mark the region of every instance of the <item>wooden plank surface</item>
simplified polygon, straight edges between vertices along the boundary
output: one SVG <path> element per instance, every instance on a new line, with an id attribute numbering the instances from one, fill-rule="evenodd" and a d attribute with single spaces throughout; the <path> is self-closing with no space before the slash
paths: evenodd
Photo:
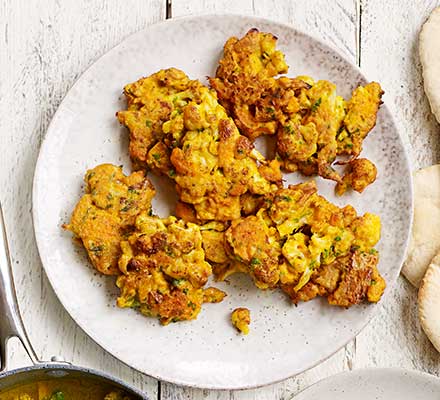
<path id="1" fill-rule="evenodd" d="M 403 139 L 407 145 L 414 169 L 440 162 L 440 127 L 431 113 L 424 92 L 418 52 L 418 35 L 422 25 L 433 8 L 440 5 L 439 0 L 390 0 L 386 2 L 379 0 L 368 0 L 362 2 L 361 66 L 372 79 L 380 81 L 386 93 L 384 97 L 387 105 L 391 108 Z M 440 375 L 440 357 L 429 342 L 421 329 L 417 314 L 417 291 L 401 276 L 389 299 L 383 306 L 375 319 L 357 338 L 357 367 L 370 367 L 375 366 L 413 368 Z"/>
<path id="2" fill-rule="evenodd" d="M 157 398 L 157 382 L 134 371 L 113 358 L 87 337 L 66 313 L 56 298 L 42 271 L 33 235 L 31 215 L 31 192 L 33 172 L 40 144 L 52 116 L 61 100 L 78 76 L 96 59 L 128 35 L 154 22 L 165 18 L 165 2 L 161 0 L 119 0 L 115 1 L 99 0 L 90 1 L 84 0 L 9 0 L 0 2 L 0 125 L 0 197 L 4 207 L 9 233 L 15 280 L 24 321 L 29 330 L 30 338 L 39 356 L 47 361 L 53 354 L 78 364 L 93 367 L 113 374 L 144 389 L 153 398 Z M 20 348 L 13 344 L 12 349 L 12 366 L 23 365 L 28 362 Z"/>

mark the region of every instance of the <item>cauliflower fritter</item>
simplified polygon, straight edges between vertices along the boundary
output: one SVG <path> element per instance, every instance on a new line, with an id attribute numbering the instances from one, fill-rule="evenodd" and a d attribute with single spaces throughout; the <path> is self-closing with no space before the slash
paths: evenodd
<path id="1" fill-rule="evenodd" d="M 73 211 L 70 223 L 62 227 L 73 232 L 76 237 L 81 240 L 94 267 L 103 274 L 118 275 L 118 259 L 121 253 L 119 244 L 135 222 L 135 218 L 140 212 L 151 210 L 151 201 L 155 193 L 153 186 L 141 170 L 128 176 L 123 175 L 122 168 L 109 164 L 103 164 L 87 171 L 85 178 L 85 192 Z"/>
<path id="2" fill-rule="evenodd" d="M 375 82 L 371 82 L 364 87 L 360 86 L 353 91 L 352 98 L 346 103 L 346 113 L 343 124 L 339 130 L 337 138 L 338 144 L 338 154 L 344 154 L 351 155 L 352 159 L 357 157 L 362 151 L 362 142 L 375 125 L 379 108 L 382 103 L 381 98 L 384 93 L 379 84 Z"/>
<path id="3" fill-rule="evenodd" d="M 292 79 L 285 77 L 273 78 L 277 75 L 287 73 L 288 67 L 284 60 L 284 54 L 276 49 L 276 37 L 269 33 L 260 32 L 252 28 L 243 38 L 239 39 L 232 37 L 225 44 L 223 57 L 219 62 L 215 78 L 210 78 L 211 87 L 215 89 L 219 97 L 219 101 L 233 118 L 237 126 L 243 134 L 252 139 L 264 134 L 276 134 L 280 121 L 285 121 L 288 115 L 298 112 L 299 106 L 297 96 L 300 89 L 309 88 L 308 82 L 298 79 Z"/>
<path id="4" fill-rule="evenodd" d="M 227 295 L 225 292 L 217 288 L 213 287 L 208 287 L 208 288 L 204 290 L 203 298 L 203 302 L 206 303 L 218 303 L 222 301 Z"/>
<path id="5" fill-rule="evenodd" d="M 293 79 L 285 77 L 276 78 L 276 74 L 287 72 L 283 54 L 276 50 L 276 39 L 269 34 L 251 30 L 242 39 L 232 38 L 225 44 L 223 57 L 220 61 L 215 78 L 210 78 L 211 86 L 217 91 L 220 103 L 225 107 L 242 133 L 252 140 L 263 134 L 277 134 L 277 152 L 285 170 L 292 172 L 299 171 L 306 175 L 318 175 L 342 184 L 342 179 L 332 166 L 338 155 L 351 155 L 351 159 L 356 158 L 361 152 L 363 140 L 374 126 L 383 93 L 378 83 L 374 82 L 354 90 L 352 97 L 348 102 L 336 94 L 335 84 L 323 80 L 315 82 L 311 77 L 299 76 Z M 270 43 L 270 50 L 265 57 L 265 50 L 261 43 Z"/>
<path id="6" fill-rule="evenodd" d="M 358 158 L 351 161 L 348 165 L 348 170 L 343 177 L 342 182 L 339 182 L 336 187 L 335 190 L 338 195 L 342 195 L 350 188 L 360 193 L 362 193 L 365 188 L 376 180 L 377 174 L 377 168 L 372 162 L 367 159 L 362 158 Z"/>
<path id="7" fill-rule="evenodd" d="M 380 275 L 377 269 L 378 256 L 376 252 L 367 253 L 358 251 L 354 251 L 348 255 L 338 258 L 333 262 L 314 271 L 310 281 L 302 288 L 297 292 L 292 284 L 282 285 L 282 290 L 288 294 L 293 303 L 297 304 L 300 301 L 308 301 L 318 296 L 326 296 L 329 304 L 344 307 L 349 307 L 360 303 L 365 300 L 372 302 L 378 302 L 384 292 L 386 285 L 384 280 Z"/>
<path id="8" fill-rule="evenodd" d="M 205 253 L 206 260 L 212 264 L 222 264 L 228 262 L 229 259 L 224 247 L 224 232 L 227 227 L 223 224 L 215 223 L 211 222 L 201 226 L 200 228 L 201 230 L 203 246 Z"/>
<path id="9" fill-rule="evenodd" d="M 215 78 L 210 78 L 210 84 L 217 92 L 220 102 L 234 119 L 239 129 L 247 136 L 253 139 L 262 134 L 274 134 L 276 129 L 276 121 L 273 121 L 273 110 L 268 110 L 256 104 L 265 96 L 267 91 L 274 89 L 276 82 L 273 76 L 288 72 L 288 67 L 284 60 L 283 53 L 275 49 L 277 38 L 269 33 L 262 33 L 255 29 L 250 29 L 242 39 L 231 37 L 224 46 L 224 56 L 220 61 L 217 69 Z"/>
<path id="10" fill-rule="evenodd" d="M 140 312 L 148 316 L 158 317 L 161 323 L 165 325 L 172 322 L 195 319 L 200 311 L 202 303 L 212 298 L 212 290 L 205 296 L 203 288 L 212 272 L 211 267 L 205 260 L 205 255 L 202 246 L 202 237 L 198 226 L 172 217 L 162 219 L 143 213 L 138 216 L 136 223 L 136 231 L 125 241 L 121 242 L 122 255 L 119 261 L 119 268 L 123 274 L 117 278 L 117 286 L 122 290 L 116 304 L 120 307 L 127 307 L 138 308 Z"/>
<path id="11" fill-rule="evenodd" d="M 217 232 L 211 248 L 219 248 L 222 243 L 226 251 L 221 258 L 215 260 L 214 274 L 218 280 L 223 280 L 233 273 L 242 272 L 249 274 L 253 279 L 257 287 L 264 289 L 280 286 L 295 302 L 308 300 L 317 296 L 327 296 L 330 304 L 345 306 L 357 303 L 365 299 L 372 302 L 379 300 L 385 288 L 385 282 L 377 270 L 378 257 L 374 245 L 380 240 L 380 220 L 378 216 L 368 213 L 358 217 L 352 206 L 340 208 L 318 195 L 315 182 L 311 181 L 279 190 L 269 197 L 256 215 L 241 218 L 232 222 L 225 232 Z"/>
<path id="12" fill-rule="evenodd" d="M 267 194 L 277 185 L 281 183 L 280 164 L 276 161 L 266 162 L 246 137 L 241 135 L 235 125 L 218 102 L 214 92 L 197 81 L 190 80 L 182 71 L 173 68 L 159 72 L 125 87 L 129 110 L 117 112 L 118 119 L 130 130 L 130 154 L 136 167 L 150 168 L 157 173 L 165 174 L 175 180 L 177 192 L 181 201 L 180 210 L 186 216 L 190 217 L 191 213 L 181 204 L 185 203 L 194 207 L 196 219 L 200 221 L 216 220 L 221 221 L 233 220 L 240 216 L 240 196 L 248 192 L 257 195 Z"/>
<path id="13" fill-rule="evenodd" d="M 294 279 L 300 273 L 300 279 L 291 281 L 289 273 L 280 277 L 282 284 L 294 283 L 296 292 L 300 290 L 310 279 L 314 271 L 322 265 L 326 265 L 358 249 L 366 252 L 370 251 L 380 238 L 380 218 L 368 213 L 361 217 L 357 217 L 355 210 L 349 205 L 341 209 L 317 194 L 316 185 L 313 181 L 281 189 L 277 192 L 268 210 L 268 214 L 275 223 L 281 238 L 285 242 L 282 246 L 282 253 L 288 262 L 288 272 L 292 271 Z"/>
<path id="14" fill-rule="evenodd" d="M 274 227 L 269 227 L 261 215 L 257 213 L 257 216 L 250 216 L 232 221 L 231 225 L 225 233 L 225 243 L 226 251 L 230 256 L 230 258 L 244 265 L 245 271 L 251 275 L 257 287 L 264 289 L 274 287 L 277 285 L 279 278 L 279 269 L 278 267 L 281 250 L 279 244 L 279 237 Z"/>
<path id="15" fill-rule="evenodd" d="M 245 335 L 249 334 L 249 326 L 251 321 L 249 309 L 240 307 L 233 310 L 231 314 L 231 321 L 234 327 L 241 333 Z"/>
<path id="16" fill-rule="evenodd" d="M 307 301 L 317 296 L 326 296 L 330 304 L 347 307 L 361 302 L 366 299 L 371 302 L 378 302 L 385 288 L 385 282 L 377 270 L 378 257 L 374 245 L 380 240 L 380 220 L 378 216 L 368 213 L 359 218 L 351 206 L 340 208 L 332 204 L 317 194 L 315 183 L 310 182 L 279 190 L 268 213 L 276 223 L 280 235 L 286 239 L 282 248 L 282 252 L 288 263 L 280 278 L 282 290 L 290 296 L 293 302 Z"/>
<path id="17" fill-rule="evenodd" d="M 340 177 L 330 165 L 336 160 L 337 149 L 336 135 L 345 114 L 344 107 L 345 103 L 344 99 L 336 94 L 336 86 L 328 81 L 319 81 L 314 83 L 309 77 L 308 81 L 313 83 L 309 89 L 304 89 L 300 95 L 300 112 L 293 115 L 280 126 L 277 138 L 277 150 L 282 159 L 286 159 L 285 169 L 290 170 L 298 170 L 306 175 L 317 174 L 325 178 L 339 181 Z"/>

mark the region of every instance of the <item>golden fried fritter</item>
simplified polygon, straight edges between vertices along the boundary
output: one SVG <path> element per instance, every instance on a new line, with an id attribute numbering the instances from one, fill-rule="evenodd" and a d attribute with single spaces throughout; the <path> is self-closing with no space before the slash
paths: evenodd
<path id="1" fill-rule="evenodd" d="M 268 214 L 274 222 L 281 237 L 284 241 L 282 248 L 282 253 L 289 263 L 290 268 L 302 274 L 300 278 L 296 283 L 295 290 L 300 290 L 310 279 L 315 269 L 322 265 L 330 264 L 337 258 L 348 254 L 356 249 L 367 252 L 376 244 L 380 237 L 380 218 L 368 213 L 361 217 L 357 217 L 352 207 L 340 208 L 336 206 L 317 194 L 315 182 L 306 183 L 292 186 L 286 189 L 280 189 L 276 194 L 268 210 Z M 281 277 L 282 283 L 290 283 L 285 275 Z"/>
<path id="2" fill-rule="evenodd" d="M 211 86 L 217 91 L 220 103 L 233 115 L 236 105 L 245 106 L 250 106 L 256 103 L 268 89 L 272 88 L 275 83 L 274 76 L 288 72 L 288 67 L 284 60 L 283 53 L 275 49 L 277 38 L 269 33 L 262 33 L 255 29 L 250 29 L 242 39 L 231 37 L 224 46 L 224 56 L 220 61 L 216 73 L 216 77 L 210 79 Z M 261 134 L 267 129 L 272 132 L 270 120 L 266 123 L 267 127 L 260 123 Z M 253 137 L 259 136 L 256 132 Z M 242 125 L 237 127 L 243 129 Z"/>
<path id="3" fill-rule="evenodd" d="M 357 192 L 362 193 L 365 188 L 376 180 L 377 173 L 377 169 L 375 165 L 370 161 L 364 158 L 358 158 L 351 161 L 348 165 L 348 170 L 343 177 L 342 182 L 338 183 L 335 190 L 338 195 L 342 195 L 347 189 L 351 188 Z"/>
<path id="4" fill-rule="evenodd" d="M 344 99 L 336 94 L 336 86 L 328 81 L 318 81 L 308 89 L 303 89 L 301 104 L 303 111 L 294 115 L 280 126 L 277 138 L 277 150 L 279 155 L 289 162 L 284 166 L 289 170 L 297 169 L 307 175 L 316 174 L 328 179 L 339 181 L 340 177 L 330 165 L 336 160 L 337 149 L 336 135 L 345 115 L 344 104 Z M 305 114 L 303 109 L 309 107 Z"/>
<path id="5" fill-rule="evenodd" d="M 291 172 L 298 170 L 306 175 L 318 175 L 342 184 L 342 179 L 332 166 L 338 155 L 351 155 L 353 160 L 360 154 L 363 140 L 374 126 L 383 93 L 379 84 L 374 82 L 355 90 L 351 99 L 347 102 L 336 94 L 336 85 L 324 80 L 316 82 L 311 77 L 301 76 L 292 79 L 285 77 L 275 78 L 276 74 L 288 72 L 284 57 L 276 48 L 276 39 L 269 34 L 251 30 L 242 39 L 232 38 L 225 44 L 223 57 L 216 72 L 216 77 L 210 79 L 211 86 L 217 91 L 220 103 L 225 107 L 242 133 L 252 139 L 264 134 L 277 134 L 277 155 L 283 162 L 284 169 Z M 270 50 L 265 57 L 262 43 L 268 43 Z"/>
<path id="6" fill-rule="evenodd" d="M 252 157 L 253 146 L 246 137 L 240 135 L 232 120 L 222 117 L 219 121 L 215 133 L 205 129 L 203 134 L 199 132 L 188 132 L 182 140 L 182 148 L 176 147 L 172 152 L 171 159 L 176 171 L 175 178 L 177 191 L 182 202 L 193 204 L 198 219 L 205 221 L 209 220 L 226 221 L 235 219 L 240 216 L 240 196 L 248 192 L 261 195 L 268 193 L 274 188 L 271 182 L 262 175 L 256 162 Z M 277 164 L 274 169 L 280 168 Z"/>
<path id="7" fill-rule="evenodd" d="M 232 117 L 237 126 L 243 134 L 252 139 L 264 134 L 276 134 L 280 122 L 285 120 L 287 115 L 298 112 L 299 105 L 296 96 L 300 89 L 309 87 L 307 83 L 302 80 L 283 77 L 275 79 L 276 75 L 288 72 L 288 67 L 281 52 L 276 50 L 276 39 L 272 34 L 259 32 L 253 28 L 240 40 L 234 37 L 228 40 L 225 45 L 223 58 L 219 62 L 215 78 L 210 78 L 210 84 L 217 92 L 220 102 Z"/>
<path id="8" fill-rule="evenodd" d="M 377 113 L 379 108 L 382 103 L 381 98 L 384 93 L 379 84 L 375 82 L 371 82 L 364 87 L 360 86 L 353 91 L 352 98 L 347 102 L 346 109 L 346 114 L 342 125 L 339 129 L 337 138 L 338 144 L 338 154 L 344 154 L 351 155 L 354 159 L 362 152 L 362 142 L 368 134 L 374 127 L 376 123 Z"/>
<path id="9" fill-rule="evenodd" d="M 309 282 L 297 292 L 292 284 L 282 285 L 282 290 L 286 292 L 296 305 L 299 301 L 308 301 L 318 296 L 325 296 L 330 304 L 345 307 L 349 307 L 353 305 L 358 304 L 365 300 L 372 302 L 378 302 L 384 292 L 386 285 L 384 280 L 377 271 L 377 266 L 378 258 L 376 252 L 367 253 L 358 251 L 354 251 L 348 255 L 340 257 L 330 264 L 322 266 L 314 272 Z"/>
<path id="10" fill-rule="evenodd" d="M 119 112 L 118 119 L 130 130 L 130 154 L 136 166 L 148 167 L 154 171 L 165 174 L 175 180 L 177 192 L 181 201 L 180 210 L 185 216 L 190 217 L 189 209 L 181 205 L 185 203 L 194 207 L 196 219 L 200 221 L 216 220 L 223 221 L 233 220 L 240 216 L 240 196 L 248 192 L 257 195 L 263 195 L 273 190 L 273 184 L 281 184 L 280 164 L 276 161 L 269 163 L 255 150 L 253 145 L 246 137 L 241 135 L 235 125 L 218 102 L 214 92 L 197 81 L 191 81 L 183 72 L 173 69 L 164 70 L 126 86 L 125 91 L 128 103 L 128 110 Z"/>
<path id="11" fill-rule="evenodd" d="M 241 333 L 245 335 L 249 334 L 249 326 L 251 321 L 249 309 L 239 307 L 241 308 L 238 308 L 234 309 L 231 315 L 231 321 L 234 327 Z"/>
<path id="12" fill-rule="evenodd" d="M 147 78 L 141 79 L 124 87 L 124 92 L 127 102 L 127 110 L 117 112 L 117 119 L 128 128 L 130 135 L 129 153 L 136 169 L 145 168 L 168 175 L 168 170 L 164 171 L 162 165 L 170 162 L 161 158 L 169 159 L 169 154 L 165 154 L 181 137 L 184 125 L 181 106 L 191 101 L 200 102 L 200 97 L 202 93 L 198 90 L 200 85 L 197 81 L 192 81 L 181 71 L 174 68 L 161 70 Z M 163 152 L 163 148 L 151 150 L 159 142 L 164 142 L 167 151 Z M 160 166 L 156 165 L 160 162 Z"/>
<path id="13" fill-rule="evenodd" d="M 227 229 L 223 226 L 213 226 L 211 222 L 200 227 L 201 231 L 204 251 L 205 251 L 205 257 L 208 262 L 215 264 L 221 264 L 225 263 L 229 261 L 228 255 L 226 253 L 224 246 L 224 230 Z"/>
<path id="14" fill-rule="evenodd" d="M 299 96 L 301 111 L 289 121 L 279 128 L 277 139 L 277 150 L 279 155 L 284 161 L 285 170 L 293 171 L 298 170 L 307 175 L 317 174 L 325 178 L 334 180 L 342 186 L 342 180 L 332 167 L 333 163 L 338 155 L 351 155 L 353 160 L 360 154 L 363 140 L 375 125 L 377 113 L 381 102 L 382 91 L 379 84 L 372 82 L 364 87 L 360 86 L 354 91 L 351 99 L 347 103 L 341 97 L 336 95 L 336 87 L 328 81 L 318 81 L 315 85 L 311 79 L 304 77 L 310 85 L 310 89 L 304 89 Z M 306 106 L 310 107 L 306 113 L 304 112 Z M 347 163 L 339 160 L 338 164 Z M 373 180 L 364 182 L 370 184 Z"/>
<path id="15" fill-rule="evenodd" d="M 211 267 L 205 260 L 205 255 L 202 246 L 202 237 L 198 226 L 172 217 L 162 219 L 143 213 L 138 216 L 136 223 L 136 232 L 131 235 L 128 240 L 121 243 L 123 253 L 119 261 L 119 268 L 123 274 L 116 280 L 121 292 L 117 302 L 118 306 L 138 308 L 145 315 L 158 317 L 162 324 L 196 318 L 203 302 L 208 300 L 209 294 L 205 297 L 203 287 L 211 274 Z"/>
<path id="16" fill-rule="evenodd" d="M 118 274 L 118 259 L 121 253 L 120 243 L 135 221 L 136 216 L 143 211 L 151 211 L 151 201 L 155 193 L 153 186 L 141 170 L 128 176 L 123 175 L 122 168 L 109 164 L 102 164 L 88 171 L 85 176 L 86 192 L 76 206 L 72 214 L 70 223 L 62 226 L 74 233 L 82 242 L 94 267 L 102 273 L 112 275 Z"/>
<path id="17" fill-rule="evenodd" d="M 261 215 L 257 214 L 257 216 L 250 216 L 232 221 L 230 228 L 225 233 L 225 242 L 226 250 L 231 259 L 235 260 L 244 265 L 247 271 L 252 277 L 257 287 L 264 289 L 277 286 L 279 278 L 279 269 L 278 267 L 281 250 L 279 244 L 279 237 L 275 228 L 269 227 Z"/>
<path id="18" fill-rule="evenodd" d="M 223 291 L 217 288 L 213 287 L 208 287 L 208 288 L 204 290 L 203 298 L 203 302 L 206 303 L 216 303 L 220 302 L 226 297 L 226 293 Z"/>
<path id="19" fill-rule="evenodd" d="M 378 216 L 368 213 L 359 217 L 351 206 L 340 208 L 318 195 L 315 182 L 311 181 L 279 190 L 269 197 L 257 214 L 232 221 L 229 228 L 223 233 L 218 231 L 214 241 L 210 238 L 210 247 L 220 248 L 222 241 L 226 252 L 218 259 L 214 271 L 217 280 L 223 280 L 233 273 L 242 272 L 249 274 L 259 288 L 264 289 L 279 286 L 296 302 L 308 300 L 317 296 L 329 296 L 330 304 L 348 306 L 366 299 L 370 301 L 378 301 L 385 288 L 385 284 L 376 267 L 378 261 L 377 252 L 373 248 L 380 238 L 380 220 Z M 215 259 L 211 253 L 210 258 Z"/>

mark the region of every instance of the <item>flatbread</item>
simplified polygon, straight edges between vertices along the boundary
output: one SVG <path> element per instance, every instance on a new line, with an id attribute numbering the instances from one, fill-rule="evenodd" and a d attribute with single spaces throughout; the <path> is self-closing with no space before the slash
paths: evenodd
<path id="1" fill-rule="evenodd" d="M 440 353 L 440 253 L 434 257 L 427 270 L 420 287 L 418 297 L 418 306 L 420 322 L 423 329 L 433 345 Z"/>
<path id="2" fill-rule="evenodd" d="M 440 37 L 440 7 L 433 10 L 430 16 L 423 26 L 419 38 L 419 54 L 423 70 L 424 85 L 425 91 L 430 103 L 432 112 L 435 116 L 438 122 L 440 122 Z"/>
<path id="3" fill-rule="evenodd" d="M 415 286 L 418 287 L 432 259 L 440 250 L 440 165 L 436 165 L 419 170 L 414 175 L 414 218 L 408 255 L 402 270 L 403 275 Z"/>

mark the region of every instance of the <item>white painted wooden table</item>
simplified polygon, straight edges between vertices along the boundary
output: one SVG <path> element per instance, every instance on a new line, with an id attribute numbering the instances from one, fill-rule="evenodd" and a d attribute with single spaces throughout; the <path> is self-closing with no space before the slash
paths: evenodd
<path id="1" fill-rule="evenodd" d="M 69 317 L 56 298 L 42 270 L 33 235 L 31 215 L 31 189 L 33 172 L 39 148 L 49 122 L 61 100 L 75 80 L 93 61 L 128 35 L 164 18 L 199 13 L 239 13 L 263 16 L 293 25 L 337 47 L 361 66 L 371 79 L 379 80 L 386 92 L 385 101 L 392 109 L 411 156 L 414 169 L 440 161 L 440 128 L 434 121 L 423 93 L 417 50 L 417 36 L 422 23 L 433 8 L 440 4 L 439 0 L 295 0 L 171 0 L 79 0 L 1 0 L 0 5 L 0 198 L 4 206 L 9 232 L 15 279 L 24 320 L 35 348 L 42 360 L 56 354 L 77 364 L 104 370 L 138 386 L 153 399 L 236 399 L 286 399 L 317 380 L 345 370 L 364 367 L 385 367 L 396 366 L 422 370 L 438 375 L 440 371 L 440 358 L 421 331 L 416 312 L 416 292 L 402 277 L 374 320 L 354 341 L 324 363 L 301 375 L 281 383 L 261 389 L 237 392 L 211 392 L 178 387 L 142 375 L 122 364 L 104 351 L 84 334 Z M 12 347 L 12 366 L 28 364 L 22 349 L 14 342 Z"/>

